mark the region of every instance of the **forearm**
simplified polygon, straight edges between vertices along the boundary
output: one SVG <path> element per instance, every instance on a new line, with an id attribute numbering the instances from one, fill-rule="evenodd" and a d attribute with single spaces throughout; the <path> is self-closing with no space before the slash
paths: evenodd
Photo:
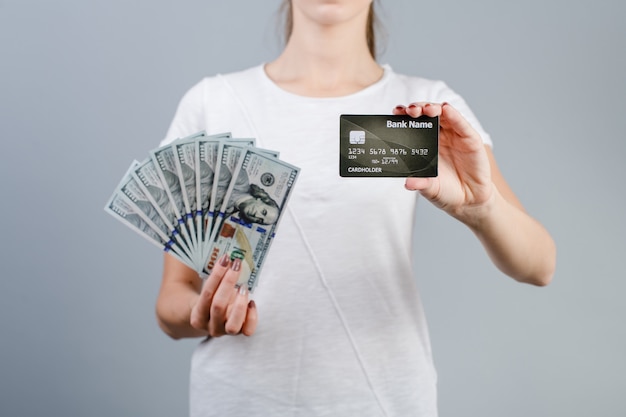
<path id="1" fill-rule="evenodd" d="M 164 260 L 163 278 L 156 304 L 156 314 L 159 327 L 169 336 L 175 339 L 206 336 L 209 332 L 196 329 L 190 323 L 191 310 L 198 300 L 202 283 L 196 272 L 166 254 Z"/>
<path id="2" fill-rule="evenodd" d="M 528 215 L 504 179 L 496 163 L 491 147 L 483 144 L 482 138 L 470 124 L 450 104 L 413 103 L 407 107 L 400 106 L 394 109 L 394 114 L 407 114 L 413 117 L 424 115 L 440 118 L 438 176 L 434 178 L 407 177 L 405 188 L 415 190 L 438 207 L 467 225 L 476 234 L 494 263 L 501 271 L 519 281 L 543 286 L 550 282 L 555 269 L 556 249 L 552 239 L 543 226 Z"/>
<path id="3" fill-rule="evenodd" d="M 190 323 L 190 316 L 192 307 L 195 303 L 198 297 L 198 293 L 192 289 L 179 286 L 177 288 L 173 284 L 168 287 L 162 289 L 157 300 L 156 309 L 157 320 L 160 328 L 169 336 L 174 339 L 208 336 L 208 332 L 193 328 Z"/>
<path id="4" fill-rule="evenodd" d="M 556 260 L 556 248 L 554 242 L 549 234 L 541 224 L 527 214 L 524 210 L 508 201 L 494 188 L 494 193 L 490 201 L 462 219 L 475 234 L 481 242 L 493 262 L 500 270 L 518 281 L 540 286 L 547 285 L 551 280 L 554 273 Z"/>

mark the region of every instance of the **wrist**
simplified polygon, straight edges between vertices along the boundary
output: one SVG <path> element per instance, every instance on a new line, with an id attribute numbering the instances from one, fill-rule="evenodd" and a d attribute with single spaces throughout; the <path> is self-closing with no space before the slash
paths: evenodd
<path id="1" fill-rule="evenodd" d="M 478 203 L 466 204 L 461 206 L 451 214 L 455 218 L 467 226 L 476 233 L 478 233 L 486 227 L 493 219 L 499 208 L 502 204 L 505 201 L 493 183 L 491 185 L 490 190 L 483 195 Z"/>

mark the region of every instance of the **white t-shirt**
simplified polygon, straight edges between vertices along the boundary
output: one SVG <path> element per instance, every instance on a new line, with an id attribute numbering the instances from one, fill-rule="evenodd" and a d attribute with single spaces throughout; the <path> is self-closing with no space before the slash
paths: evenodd
<path id="1" fill-rule="evenodd" d="M 241 72 L 205 78 L 183 97 L 164 143 L 205 129 L 208 134 L 232 132 L 233 137 L 257 138 L 257 146 L 279 151 L 282 159 L 302 169 L 253 295 L 259 310 L 259 324 L 253 337 L 229 336 L 202 341 L 192 357 L 190 396 L 191 416 L 362 416 L 437 416 L 436 380 L 427 328 L 412 269 L 412 233 L 417 194 L 403 189 L 404 178 L 343 178 L 339 176 L 339 114 L 390 114 L 395 105 L 417 101 L 448 102 L 458 109 L 478 131 L 486 144 L 492 142 L 463 100 L 442 82 L 398 75 L 387 65 L 381 80 L 360 92 L 337 98 L 309 98 L 283 91 L 266 76 L 262 65 Z"/>

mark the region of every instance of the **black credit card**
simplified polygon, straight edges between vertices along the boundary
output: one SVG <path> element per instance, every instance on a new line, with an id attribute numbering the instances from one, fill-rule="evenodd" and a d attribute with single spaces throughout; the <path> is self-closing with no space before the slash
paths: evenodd
<path id="1" fill-rule="evenodd" d="M 340 177 L 437 177 L 439 121 L 438 117 L 432 117 L 422 116 L 418 118 L 401 115 L 340 115 Z"/>

